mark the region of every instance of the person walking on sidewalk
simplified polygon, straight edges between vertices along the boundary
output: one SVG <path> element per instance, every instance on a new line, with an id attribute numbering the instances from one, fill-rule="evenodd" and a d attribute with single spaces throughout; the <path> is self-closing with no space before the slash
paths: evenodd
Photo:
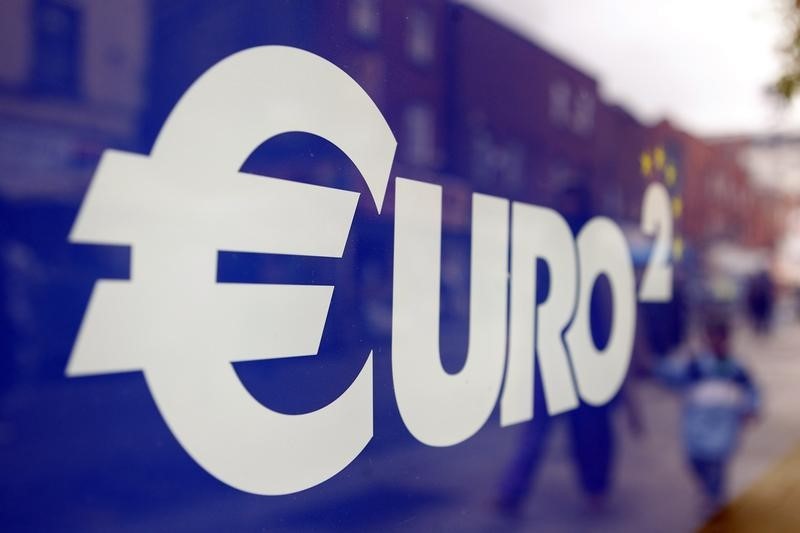
<path id="1" fill-rule="evenodd" d="M 705 319 L 706 348 L 689 359 L 666 358 L 656 368 L 656 375 L 672 387 L 680 390 L 683 396 L 682 439 L 688 465 L 698 481 L 706 497 L 706 503 L 712 510 L 725 501 L 727 467 L 735 453 L 742 427 L 746 421 L 755 417 L 758 412 L 760 400 L 758 390 L 745 367 L 732 355 L 730 347 L 730 323 L 727 314 L 717 311 L 708 313 Z"/>

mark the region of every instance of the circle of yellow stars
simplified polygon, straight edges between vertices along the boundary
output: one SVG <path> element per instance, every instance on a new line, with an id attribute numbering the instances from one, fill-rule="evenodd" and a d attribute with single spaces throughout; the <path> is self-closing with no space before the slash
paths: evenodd
<path id="1" fill-rule="evenodd" d="M 684 207 L 682 198 L 676 189 L 678 176 L 676 164 L 668 156 L 663 146 L 658 146 L 641 152 L 639 161 L 641 173 L 644 179 L 653 180 L 662 179 L 670 193 L 672 214 L 674 220 L 678 220 L 682 216 Z M 675 234 L 672 245 L 672 256 L 676 261 L 682 258 L 684 250 L 684 242 L 682 236 Z"/>

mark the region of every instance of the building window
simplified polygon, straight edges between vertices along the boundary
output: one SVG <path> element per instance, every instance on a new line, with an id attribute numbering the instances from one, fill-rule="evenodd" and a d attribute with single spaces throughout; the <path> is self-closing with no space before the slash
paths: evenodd
<path id="1" fill-rule="evenodd" d="M 502 164 L 502 173 L 504 181 L 508 184 L 509 189 L 515 191 L 522 191 L 525 183 L 524 177 L 525 169 L 525 149 L 523 144 L 515 141 L 510 141 L 505 147 L 503 151 Z"/>
<path id="2" fill-rule="evenodd" d="M 406 108 L 404 115 L 404 130 L 406 134 L 405 144 L 407 148 L 407 158 L 413 164 L 421 166 L 429 166 L 434 163 L 436 151 L 435 144 L 435 126 L 433 113 L 429 106 L 421 104 L 414 104 Z"/>
<path id="3" fill-rule="evenodd" d="M 573 90 L 569 83 L 563 79 L 551 83 L 549 87 L 549 96 L 548 107 L 551 122 L 558 127 L 566 129 L 578 135 L 585 136 L 591 134 L 594 127 L 595 113 L 595 100 L 591 91 L 584 89 Z"/>
<path id="4" fill-rule="evenodd" d="M 525 158 L 525 149 L 523 144 L 515 140 L 503 141 L 497 140 L 487 129 L 480 129 L 473 132 L 471 144 L 472 157 L 470 174 L 475 183 L 481 186 L 494 186 L 500 183 L 506 190 L 517 192 L 522 191 L 524 186 Z"/>
<path id="5" fill-rule="evenodd" d="M 376 51 L 370 51 L 361 53 L 353 59 L 355 77 L 370 96 L 380 107 L 384 100 L 384 88 L 386 77 L 386 70 L 384 60 L 382 54 Z"/>
<path id="6" fill-rule="evenodd" d="M 64 97 L 76 97 L 79 91 L 80 29 L 80 13 L 76 7 L 53 0 L 41 0 L 36 5 L 34 13 L 34 44 L 35 54 L 31 76 L 31 82 L 35 92 Z"/>
<path id="7" fill-rule="evenodd" d="M 569 124 L 571 113 L 570 103 L 571 99 L 571 89 L 568 83 L 562 80 L 558 80 L 550 84 L 549 91 L 548 111 L 551 122 L 556 126 L 563 127 Z"/>
<path id="8" fill-rule="evenodd" d="M 427 65 L 431 63 L 434 57 L 434 32 L 433 23 L 429 14 L 425 11 L 419 8 L 414 8 L 410 13 L 408 19 L 408 27 L 406 43 L 407 51 L 408 55 L 412 62 L 418 65 Z"/>
<path id="9" fill-rule="evenodd" d="M 594 127 L 595 101 L 592 94 L 586 90 L 579 90 L 576 96 L 572 123 L 573 131 L 580 135 L 589 135 L 592 131 Z"/>
<path id="10" fill-rule="evenodd" d="M 350 29 L 354 35 L 363 40 L 368 41 L 374 41 L 378 37 L 380 30 L 380 13 L 378 4 L 376 0 L 351 0 L 348 13 L 348 22 Z"/>

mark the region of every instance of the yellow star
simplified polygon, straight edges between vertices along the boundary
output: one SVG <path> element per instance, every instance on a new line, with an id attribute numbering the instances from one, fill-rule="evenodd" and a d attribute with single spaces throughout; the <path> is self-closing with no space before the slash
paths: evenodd
<path id="1" fill-rule="evenodd" d="M 682 257 L 684 249 L 684 245 L 682 237 L 676 237 L 673 241 L 672 252 L 674 262 L 675 261 L 679 261 Z"/>
<path id="2" fill-rule="evenodd" d="M 681 197 L 674 197 L 672 200 L 672 206 L 673 216 L 676 218 L 680 218 L 682 214 L 683 208 L 683 203 Z"/>
<path id="3" fill-rule="evenodd" d="M 662 170 L 664 167 L 666 159 L 666 155 L 665 151 L 663 147 L 660 146 L 655 148 L 654 152 L 654 156 L 655 166 L 657 170 Z"/>
<path id="4" fill-rule="evenodd" d="M 670 187 L 674 186 L 676 182 L 677 176 L 677 172 L 675 167 L 672 163 L 666 164 L 664 175 L 666 184 Z"/>
<path id="5" fill-rule="evenodd" d="M 643 152 L 640 157 L 640 165 L 643 176 L 649 176 L 652 170 L 652 158 L 648 152 Z"/>

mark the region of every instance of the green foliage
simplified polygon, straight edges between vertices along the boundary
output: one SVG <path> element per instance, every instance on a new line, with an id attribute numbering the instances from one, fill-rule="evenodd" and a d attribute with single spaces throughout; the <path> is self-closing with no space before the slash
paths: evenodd
<path id="1" fill-rule="evenodd" d="M 787 101 L 792 100 L 800 88 L 800 0 L 784 0 L 787 26 L 789 31 L 786 45 L 780 50 L 785 60 L 784 72 L 774 84 L 773 89 L 778 96 Z"/>

